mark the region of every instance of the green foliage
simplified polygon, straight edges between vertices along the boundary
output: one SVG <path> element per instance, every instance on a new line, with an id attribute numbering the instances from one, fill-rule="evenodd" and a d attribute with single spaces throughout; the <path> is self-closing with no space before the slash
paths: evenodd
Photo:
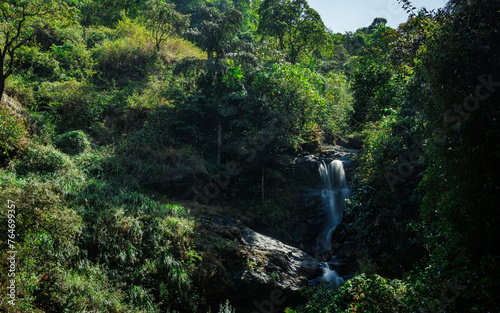
<path id="1" fill-rule="evenodd" d="M 152 311 L 160 301 L 164 310 L 170 307 L 185 308 L 194 305 L 189 299 L 193 294 L 187 260 L 192 260 L 191 255 L 196 254 L 191 247 L 194 223 L 182 207 L 174 205 L 163 205 L 142 194 L 128 191 L 122 187 L 118 188 L 104 181 L 91 181 L 86 188 L 77 198 L 83 216 L 84 228 L 81 244 L 82 256 L 100 264 L 105 264 L 110 276 L 119 281 L 132 279 L 133 285 L 128 288 L 129 303 Z M 155 292 L 145 291 L 154 288 Z"/>
<path id="2" fill-rule="evenodd" d="M 129 0 L 89 0 L 87 1 L 76 1 L 76 5 L 79 9 L 81 13 L 80 16 L 80 21 L 83 26 L 96 26 L 115 27 L 119 22 L 125 18 L 136 18 L 139 12 L 145 8 L 145 1 Z"/>
<path id="3" fill-rule="evenodd" d="M 73 310 L 79 311 L 92 310 L 104 312 L 128 312 L 129 308 L 123 304 L 124 300 L 123 294 L 119 291 L 112 288 L 104 273 L 98 267 L 87 264 L 83 264 L 80 269 L 74 270 L 65 270 L 57 269 L 52 272 L 45 273 L 41 276 L 37 287 L 34 292 L 34 302 L 37 307 L 48 311 L 51 310 L 66 311 Z M 136 309 L 143 308 L 136 305 Z"/>
<path id="4" fill-rule="evenodd" d="M 68 208 L 57 188 L 49 183 L 40 183 L 34 180 L 25 180 L 13 178 L 2 172 L 1 176 L 2 188 L 0 192 L 1 200 L 5 202 L 9 199 L 16 203 L 16 232 L 19 244 L 27 249 L 25 252 L 29 254 L 29 240 L 23 245 L 23 238 L 30 238 L 31 235 L 36 236 L 41 235 L 48 236 L 51 245 L 46 251 L 34 249 L 33 254 L 42 253 L 42 255 L 52 261 L 62 262 L 66 260 L 76 252 L 73 241 L 79 233 L 80 229 L 80 219 L 74 210 Z M 2 218 L 2 227 L 7 227 L 7 211 L 3 211 L 1 216 Z M 2 240 L 2 247 L 5 248 L 6 240 Z M 40 254 L 38 259 L 38 261 L 43 259 Z M 2 229 L 6 234 L 6 229 Z M 61 257 L 58 261 L 58 256 Z"/>
<path id="5" fill-rule="evenodd" d="M 28 44 L 19 48 L 14 65 L 16 68 L 16 73 L 24 75 L 26 80 L 35 81 L 47 81 L 68 80 L 73 79 L 81 81 L 93 75 L 91 55 L 87 49 L 83 40 L 83 31 L 81 27 L 75 27 L 57 28 L 50 28 L 38 30 L 34 39 Z"/>
<path id="6" fill-rule="evenodd" d="M 253 85 L 269 104 L 274 112 L 280 115 L 284 121 L 284 138 L 288 141 L 287 144 L 297 149 L 303 144 L 309 143 L 315 139 L 315 134 L 320 130 L 320 126 L 327 131 L 335 131 L 344 121 L 350 108 L 348 97 L 345 90 L 346 84 L 341 76 L 331 75 L 326 79 L 310 70 L 297 65 L 274 65 L 266 70 L 259 73 Z"/>
<path id="7" fill-rule="evenodd" d="M 498 172 L 493 169 L 498 162 L 496 153 L 485 153 L 494 150 L 493 138 L 499 137 L 496 129 L 498 94 L 493 91 L 498 75 L 498 64 L 492 61 L 495 51 L 490 44 L 499 40 L 495 28 L 498 23 L 498 4 L 485 1 L 451 1 L 448 10 L 436 14 L 427 11 L 413 12 L 412 17 L 398 29 L 397 40 L 392 31 L 380 26 L 367 36 L 367 46 L 358 63 L 358 71 L 354 77 L 356 121 L 361 122 L 357 127 L 365 128 L 365 153 L 362 157 L 360 184 L 353 200 L 356 230 L 359 238 L 368 246 L 366 259 L 362 263 L 367 271 L 392 275 L 382 264 L 404 265 L 406 270 L 411 266 L 396 255 L 405 255 L 408 259 L 417 260 L 411 253 L 422 249 L 424 242 L 429 254 L 428 259 L 422 259 L 424 269 L 416 269 L 412 276 L 413 291 L 408 300 L 416 311 L 436 310 L 447 312 L 489 311 L 498 306 L 498 297 L 492 296 L 498 285 L 498 259 L 493 247 L 498 240 L 498 232 L 491 231 L 496 222 L 496 200 L 490 197 L 497 188 Z M 413 10 L 409 1 L 403 1 L 407 9 Z M 470 277 L 485 277 L 478 282 Z M 476 175 L 481 170 L 487 175 Z M 420 215 L 415 214 L 418 206 Z M 423 135 L 425 140 L 417 140 Z"/>
<path id="8" fill-rule="evenodd" d="M 23 151 L 27 143 L 27 139 L 28 135 L 25 124 L 21 118 L 16 118 L 14 114 L 0 103 L 0 162 L 11 158 L 11 154 L 15 154 Z"/>
<path id="9" fill-rule="evenodd" d="M 159 0 L 148 0 L 145 4 L 146 8 L 142 15 L 145 24 L 152 33 L 152 36 L 157 49 L 160 49 L 160 45 L 168 38 L 175 34 L 184 32 L 189 27 L 189 16 L 181 14 L 175 10 L 175 5 L 170 3 L 166 3 Z"/>
<path id="10" fill-rule="evenodd" d="M 364 312 L 411 312 L 410 308 L 405 305 L 404 298 L 410 287 L 402 281 L 395 279 L 391 281 L 377 275 L 369 275 L 361 274 L 350 280 L 339 289 L 335 300 L 339 305 L 341 312 L 355 312 L 359 311 Z"/>
<path id="11" fill-rule="evenodd" d="M 319 14 L 314 9 L 310 8 L 306 1 L 302 0 L 264 0 L 261 5 L 258 11 L 261 18 L 259 22 L 258 33 L 262 35 L 276 37 L 279 42 L 279 49 L 288 51 L 288 61 L 294 64 L 298 61 L 299 55 L 307 49 L 314 50 L 318 47 L 323 44 L 326 38 L 325 27 Z"/>
<path id="12" fill-rule="evenodd" d="M 50 27 L 50 25 L 58 24 L 62 26 L 67 26 L 73 23 L 72 21 L 75 11 L 70 8 L 66 2 L 58 0 L 47 0 L 25 1 L 9 0 L 3 1 L 0 5 L 0 38 L 3 42 L 0 46 L 0 100 L 3 95 L 5 84 L 5 80 L 13 73 L 17 56 L 18 49 L 24 46 L 30 40 L 35 37 L 37 29 Z"/>
<path id="13" fill-rule="evenodd" d="M 446 274 L 434 278 L 438 282 L 448 279 L 467 277 L 479 277 L 479 281 L 472 282 L 455 302 L 455 311 L 496 311 L 500 300 L 496 291 L 499 287 L 499 270 L 497 243 L 500 239 L 496 191 L 500 188 L 500 173 L 498 169 L 499 156 L 496 141 L 500 135 L 497 122 L 500 118 L 498 84 L 500 73 L 499 63 L 495 59 L 499 49 L 494 44 L 500 39 L 498 30 L 499 20 L 498 12 L 500 8 L 498 2 L 477 0 L 473 1 L 450 1 L 450 10 L 438 16 L 439 26 L 434 29 L 422 63 L 434 99 L 434 103 L 424 103 L 423 111 L 428 122 L 424 137 L 430 141 L 427 150 L 429 166 L 420 187 L 426 191 L 422 209 L 426 234 L 433 248 L 433 265 Z"/>
<path id="14" fill-rule="evenodd" d="M 229 300 L 225 300 L 227 301 L 223 304 L 221 302 L 218 313 L 234 313 L 236 312 L 234 308 L 230 305 Z"/>
<path id="15" fill-rule="evenodd" d="M 68 156 L 51 146 L 31 145 L 22 157 L 15 165 L 16 172 L 22 175 L 32 172 L 50 173 L 62 170 L 67 170 L 73 166 L 71 161 Z"/>
<path id="16" fill-rule="evenodd" d="M 354 112 L 351 123 L 355 129 L 360 129 L 366 122 L 374 122 L 380 120 L 386 110 L 391 109 L 396 109 L 402 103 L 402 91 L 406 81 L 406 75 L 412 73 L 400 73 L 395 70 L 389 58 L 389 46 L 395 39 L 394 30 L 384 27 L 380 27 L 377 31 L 369 36 L 370 40 L 362 55 L 357 61 L 358 65 L 353 77 L 354 105 Z"/>
<path id="17" fill-rule="evenodd" d="M 98 94 L 92 90 L 92 86 L 88 83 L 84 82 L 79 82 L 75 80 L 58 82 L 47 82 L 40 84 L 38 92 L 39 104 L 45 104 L 53 112 L 52 116 L 55 118 L 54 122 L 57 126 L 59 131 L 62 132 L 69 130 L 88 129 L 97 121 L 104 109 L 99 102 L 100 98 Z"/>
<path id="18" fill-rule="evenodd" d="M 115 30 L 104 26 L 91 26 L 86 28 L 84 34 L 84 38 L 86 46 L 91 49 L 100 44 L 106 41 L 111 41 L 117 39 L 118 35 L 117 35 Z"/>
<path id="19" fill-rule="evenodd" d="M 321 284 L 317 289 L 310 289 L 306 292 L 310 300 L 307 304 L 299 308 L 295 311 L 289 310 L 288 312 L 304 313 L 309 312 L 340 312 L 344 313 L 353 312 L 377 312 L 381 313 L 400 312 L 413 312 L 411 308 L 407 305 L 405 300 L 408 293 L 412 290 L 411 286 L 400 280 L 389 280 L 374 274 L 370 275 L 361 274 L 354 277 L 348 281 L 337 290 L 332 289 L 329 284 L 325 283 Z"/>
<path id="20" fill-rule="evenodd" d="M 415 34 L 406 34 L 407 26 L 403 25 L 397 32 L 384 26 L 382 21 L 374 21 L 370 27 L 362 31 L 367 41 L 361 56 L 356 59 L 356 69 L 353 78 L 354 113 L 349 118 L 352 129 L 362 131 L 364 139 L 364 150 L 361 156 L 356 181 L 353 187 L 355 191 L 350 207 L 357 239 L 367 247 L 359 257 L 358 261 L 364 272 L 375 273 L 389 277 L 400 277 L 414 266 L 415 262 L 426 256 L 424 245 L 424 237 L 419 227 L 421 219 L 419 209 L 423 196 L 417 188 L 419 182 L 422 178 L 425 165 L 422 157 L 426 148 L 419 139 L 424 128 L 425 121 L 419 112 L 419 105 L 432 102 L 432 96 L 427 90 L 413 58 L 402 58 L 401 49 L 408 50 L 411 44 L 413 50 L 424 49 L 425 42 L 424 37 L 414 42 L 409 37 Z"/>
<path id="21" fill-rule="evenodd" d="M 146 290 L 140 286 L 133 286 L 129 288 L 128 297 L 129 303 L 134 306 L 140 308 L 144 310 L 143 312 L 160 312 L 159 308 L 154 303 L 154 298 L 151 293 Z"/>
<path id="22" fill-rule="evenodd" d="M 150 72 L 158 59 L 158 53 L 151 43 L 150 36 L 146 29 L 130 20 L 126 19 L 118 23 L 116 31 L 119 36 L 117 40 L 105 40 L 91 51 L 95 61 L 96 77 L 96 81 L 101 83 L 105 88 L 115 87 L 122 88 L 131 82 L 143 80 Z"/>
<path id="23" fill-rule="evenodd" d="M 153 109 L 157 111 L 160 111 L 162 107 L 167 110 L 180 105 L 190 96 L 190 91 L 182 85 L 188 85 L 189 87 L 190 82 L 182 77 L 174 76 L 170 70 L 163 76 L 150 76 L 148 83 L 142 89 L 135 92 L 127 99 L 130 108 L 139 109 Z M 159 119 L 151 117 L 150 122 L 152 122 Z M 160 132 L 162 127 L 157 127 Z M 134 121 L 130 121 L 130 125 L 134 123 Z"/>
<path id="24" fill-rule="evenodd" d="M 347 45 L 345 41 L 349 37 L 348 33 L 344 35 L 340 34 L 335 34 L 329 31 L 326 34 L 325 44 L 321 46 L 314 56 L 309 56 L 309 63 L 315 66 L 317 71 L 321 73 L 326 73 L 330 72 L 343 73 L 348 77 L 350 77 L 353 70 L 352 60 L 356 56 L 351 56 L 346 47 Z"/>
<path id="25" fill-rule="evenodd" d="M 243 16 L 238 10 L 233 9 L 221 14 L 214 9 L 203 5 L 200 10 L 202 21 L 201 27 L 198 31 L 198 28 L 191 29 L 186 35 L 190 39 L 197 43 L 201 48 L 207 52 L 207 58 L 219 60 L 224 58 L 231 42 L 241 27 Z"/>
<path id="26" fill-rule="evenodd" d="M 273 179 L 275 154 L 317 150 L 320 136 L 355 130 L 365 140 L 347 216 L 353 223 L 346 232 L 357 241 L 356 261 L 363 272 L 335 291 L 325 285 L 307 292 L 310 301 L 297 312 L 484 312 L 497 310 L 499 273 L 497 200 L 498 188 L 498 83 L 500 78 L 498 59 L 498 1 L 479 0 L 451 0 L 445 11 L 416 11 L 409 0 L 399 1 L 412 16 L 396 30 L 386 27 L 386 20 L 377 17 L 371 25 L 347 34 L 327 33 L 318 13 L 302 0 L 233 1 L 229 0 L 148 1 L 124 0 L 49 0 L 21 1 L 7 0 L 0 3 L 0 92 L 8 77 L 7 92 L 21 101 L 23 109 L 15 113 L 2 103 L 0 110 L 0 159 L 8 168 L 0 172 L 0 203 L 14 199 L 19 206 L 16 220 L 19 286 L 17 307 L 13 308 L 0 304 L 0 311 L 30 312 L 75 311 L 127 312 L 195 312 L 210 311 L 234 312 L 229 303 L 218 306 L 227 295 L 232 273 L 245 266 L 236 243 L 200 227 L 189 210 L 165 198 L 164 191 L 179 176 L 188 186 L 212 180 L 208 170 L 220 171 L 227 160 L 246 162 L 242 172 L 217 200 L 260 216 L 278 229 L 290 215 L 294 190 Z M 188 26 L 188 13 L 194 28 L 187 34 L 206 54 L 187 40 L 173 37 Z M 0 289 L 7 290 L 7 262 L 1 262 Z M 0 211 L 0 232 L 4 233 L 8 218 Z M 1 259 L 5 261 L 7 242 L 0 237 Z M 379 277 L 406 277 L 408 282 Z M 281 280 L 276 271 L 271 278 Z"/>
<path id="27" fill-rule="evenodd" d="M 7 303 L 2 301 L 0 305 L 0 309 L 15 312 L 21 312 L 28 308 L 32 308 L 34 312 L 38 312 L 33 306 L 33 300 L 42 274 L 62 267 L 74 257 L 78 250 L 74 243 L 81 230 L 81 220 L 74 210 L 68 208 L 67 204 L 62 197 L 58 187 L 50 183 L 42 183 L 34 179 L 26 180 L 11 174 L 1 171 L 0 176 L 0 201 L 15 205 L 15 248 L 9 248 L 7 238 L 0 239 L 0 249 L 2 258 L 7 259 L 7 250 L 17 250 L 16 259 L 16 278 L 17 282 L 16 287 L 18 295 L 23 295 L 22 300 L 16 302 L 16 306 L 6 309 Z M 7 278 L 8 268 L 8 263 L 2 262 L 0 266 L 2 270 L 0 277 L 0 284 L 3 288 L 7 288 L 10 278 Z M 7 219 L 13 217 L 7 215 L 7 210 L 1 210 L 0 215 L 0 230 L 7 235 Z"/>
<path id="28" fill-rule="evenodd" d="M 57 137 L 54 144 L 58 149 L 65 153 L 70 155 L 74 155 L 86 152 L 90 149 L 90 142 L 88 136 L 84 132 L 80 131 L 72 131 L 63 134 Z"/>

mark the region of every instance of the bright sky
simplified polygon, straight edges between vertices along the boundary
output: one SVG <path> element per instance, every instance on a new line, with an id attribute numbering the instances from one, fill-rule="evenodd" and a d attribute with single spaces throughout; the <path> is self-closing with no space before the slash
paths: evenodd
<path id="1" fill-rule="evenodd" d="M 308 0 L 309 5 L 317 11 L 321 15 L 322 19 L 326 26 L 336 32 L 344 33 L 347 31 L 354 31 L 359 28 L 369 26 L 375 17 L 382 17 L 388 19 L 388 26 L 395 28 L 400 24 L 407 20 L 407 14 L 401 7 L 397 0 Z M 410 2 L 417 8 L 425 7 L 429 10 L 444 7 L 446 0 L 414 0 Z"/>

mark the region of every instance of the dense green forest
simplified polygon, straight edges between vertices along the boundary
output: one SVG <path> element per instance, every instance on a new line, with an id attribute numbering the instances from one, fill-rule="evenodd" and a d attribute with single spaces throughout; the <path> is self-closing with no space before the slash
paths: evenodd
<path id="1" fill-rule="evenodd" d="M 302 0 L 0 0 L 0 311 L 5 312 L 385 312 L 500 312 L 500 0 L 451 0 L 439 11 L 417 10 L 409 0 L 397 1 L 409 14 L 408 20 L 393 30 L 382 17 L 355 32 L 335 33 L 326 28 L 319 14 Z M 279 288 L 262 296 L 258 287 L 246 288 L 244 273 L 257 272 L 275 286 L 286 283 L 285 265 L 269 254 L 242 249 L 243 224 L 281 239 L 307 221 L 299 219 L 300 203 L 295 199 L 297 181 L 285 179 L 290 171 L 280 159 L 326 154 L 326 148 L 349 141 L 362 141 L 362 149 L 347 149 L 356 154 L 354 175 L 348 180 L 353 194 L 346 202 L 345 236 L 356 242 L 349 250 L 351 271 L 342 273 L 347 282 L 336 289 L 328 282 L 301 285 L 300 296 L 281 301 Z M 290 239 L 290 243 L 312 254 L 312 249 Z M 280 266 L 258 267 L 271 261 Z"/>

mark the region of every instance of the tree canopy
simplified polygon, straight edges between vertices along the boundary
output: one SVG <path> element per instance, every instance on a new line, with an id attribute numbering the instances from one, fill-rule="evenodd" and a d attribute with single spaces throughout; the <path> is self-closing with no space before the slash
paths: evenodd
<path id="1" fill-rule="evenodd" d="M 362 28 L 341 34 L 326 29 L 318 13 L 304 0 L 0 0 L 0 207 L 0 289 L 9 291 L 0 298 L 0 312 L 195 312 L 250 312 L 253 305 L 289 313 L 416 312 L 497 312 L 500 305 L 499 211 L 500 165 L 500 1 L 487 0 L 451 0 L 440 10 L 418 9 L 408 0 L 396 0 L 410 17 L 394 30 L 382 16 Z M 331 273 L 322 276 L 316 271 L 291 272 L 290 255 L 257 249 L 245 238 L 246 225 L 314 254 L 317 259 L 308 263 Z M 331 233 L 331 243 L 321 242 L 317 236 L 324 221 L 325 198 L 346 196 L 342 221 Z M 349 190 L 324 190 L 318 168 L 340 158 Z M 319 281 L 335 276 L 334 269 L 346 284 Z M 278 304 L 274 295 L 282 291 L 284 303 Z M 15 278 L 11 257 L 15 251 Z"/>
<path id="2" fill-rule="evenodd" d="M 176 5 L 159 0 L 149 0 L 145 3 L 145 7 L 143 14 L 144 22 L 151 31 L 157 48 L 159 50 L 161 43 L 174 34 L 184 32 L 189 26 L 189 15 L 184 15 L 174 10 Z"/>
<path id="3" fill-rule="evenodd" d="M 74 15 L 75 11 L 64 1 L 60 0 L 37 0 L 31 1 L 7 0 L 0 3 L 0 100 L 3 95 L 5 84 L 5 80 L 13 74 L 17 50 L 28 43 L 36 34 L 37 29 L 49 27 L 55 23 L 64 23 L 69 24 L 74 22 Z"/>
<path id="4" fill-rule="evenodd" d="M 287 51 L 288 60 L 292 63 L 296 63 L 300 54 L 307 49 L 313 50 L 320 47 L 326 38 L 325 27 L 318 12 L 310 8 L 306 0 L 264 0 L 258 10 L 260 17 L 259 24 L 257 32 L 262 35 L 274 37 L 278 39 L 279 48 Z"/>

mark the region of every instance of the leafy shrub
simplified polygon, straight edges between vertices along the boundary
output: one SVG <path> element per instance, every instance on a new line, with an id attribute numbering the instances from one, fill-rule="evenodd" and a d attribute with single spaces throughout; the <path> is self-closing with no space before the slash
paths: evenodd
<path id="1" fill-rule="evenodd" d="M 40 84 L 38 95 L 40 103 L 46 103 L 53 112 L 53 116 L 56 118 L 55 122 L 59 130 L 89 129 L 98 119 L 103 110 L 103 106 L 99 104 L 99 96 L 94 92 L 89 84 L 72 80 L 61 82 L 47 82 Z"/>
<path id="2" fill-rule="evenodd" d="M 36 237 L 42 233 L 51 238 L 52 246 L 54 250 L 48 249 L 39 252 L 43 253 L 46 257 L 50 255 L 55 259 L 59 258 L 54 254 L 58 249 L 65 254 L 76 251 L 73 248 L 69 249 L 80 230 L 80 218 L 74 210 L 68 208 L 61 196 L 60 191 L 56 186 L 50 183 L 41 183 L 33 179 L 24 180 L 17 176 L 0 173 L 0 182 L 2 186 L 0 190 L 0 200 L 4 203 L 10 200 L 15 202 L 16 210 L 16 233 L 18 238 L 32 241 L 30 248 L 34 248 L 33 245 Z M 5 233 L 7 233 L 4 227 L 7 227 L 7 212 L 5 209 L 0 216 L 1 221 L 0 230 Z M 38 253 L 34 250 L 28 250 L 28 253 Z M 30 234 L 35 234 L 35 237 L 29 239 Z M 18 240 L 19 244 L 22 244 L 22 240 Z M 33 258 L 39 260 L 39 256 Z M 59 257 L 61 262 L 63 259 Z"/>
<path id="3" fill-rule="evenodd" d="M 23 150 L 27 142 L 27 136 L 28 134 L 25 126 L 22 120 L 13 116 L 11 112 L 6 108 L 0 105 L 0 162 L 1 162 L 9 158 L 12 153 Z"/>
<path id="4" fill-rule="evenodd" d="M 237 312 L 235 310 L 230 304 L 229 300 L 226 300 L 226 301 L 223 306 L 222 302 L 221 304 L 220 304 L 218 313 L 233 313 Z"/>
<path id="5" fill-rule="evenodd" d="M 374 274 L 372 275 L 361 274 L 346 282 L 343 286 L 336 290 L 332 289 L 329 284 L 325 283 L 321 285 L 316 290 L 310 289 L 306 292 L 309 297 L 309 302 L 305 305 L 299 308 L 296 312 L 320 312 L 324 313 L 331 312 L 345 313 L 358 312 L 376 312 L 380 313 L 407 312 L 413 312 L 405 303 L 405 298 L 411 289 L 405 282 L 396 279 L 389 280 Z M 288 311 L 291 313 L 295 311 Z"/>
<path id="6" fill-rule="evenodd" d="M 16 69 L 22 73 L 29 77 L 31 81 L 35 81 L 41 78 L 52 81 L 57 80 L 60 78 L 61 71 L 59 62 L 47 51 L 42 51 L 38 46 L 24 46 L 18 49 Z"/>
<path id="7" fill-rule="evenodd" d="M 129 303 L 133 305 L 138 308 L 144 309 L 144 312 L 151 312 L 153 313 L 160 312 L 158 308 L 154 303 L 154 298 L 149 291 L 140 286 L 132 286 L 128 291 Z"/>
<path id="8" fill-rule="evenodd" d="M 104 172 L 109 167 L 108 160 L 113 156 L 114 150 L 109 146 L 105 146 L 92 150 L 88 150 L 76 156 L 74 160 L 75 165 L 84 173 L 91 177 L 98 176 Z"/>
<path id="9" fill-rule="evenodd" d="M 91 49 L 107 40 L 113 40 L 116 36 L 114 30 L 103 26 L 98 26 L 100 27 L 90 27 L 86 29 L 84 37 L 86 46 Z"/>
<path id="10" fill-rule="evenodd" d="M 342 312 L 385 312 L 389 313 L 396 312 L 410 312 L 403 301 L 409 287 L 403 281 L 395 279 L 389 280 L 375 274 L 371 275 L 361 274 L 348 281 L 339 291 L 335 301 L 342 310 Z"/>
<path id="11" fill-rule="evenodd" d="M 74 155 L 82 153 L 90 149 L 90 142 L 87 135 L 81 131 L 71 131 L 66 133 L 59 136 L 54 143 L 57 148 L 63 152 L 67 154 Z"/>
<path id="12" fill-rule="evenodd" d="M 125 11 L 129 11 L 136 7 L 131 2 L 127 1 L 105 0 L 92 0 L 88 1 L 80 1 L 76 2 L 81 14 L 80 13 L 82 25 L 102 25 L 110 27 L 114 27 L 125 15 Z"/>
<path id="13" fill-rule="evenodd" d="M 382 117 L 380 121 L 370 124 L 365 131 L 364 152 L 360 159 L 357 178 L 353 185 L 354 193 L 351 202 L 351 210 L 354 221 L 353 229 L 356 233 L 358 242 L 363 243 L 366 248 L 361 263 L 366 267 L 364 272 L 374 272 L 387 277 L 396 278 L 401 277 L 404 272 L 412 268 L 414 264 L 426 255 L 423 243 L 422 233 L 409 226 L 416 225 L 420 222 L 419 207 L 421 203 L 422 196 L 417 189 L 417 185 L 422 176 L 423 165 L 418 158 L 422 153 L 421 148 L 414 139 L 418 130 L 414 116 L 403 108 L 398 110 L 387 110 L 392 112 L 388 115 Z M 400 177 L 405 174 L 406 167 L 411 170 L 411 175 L 406 175 L 398 180 L 392 177 Z"/>
<path id="14" fill-rule="evenodd" d="M 123 304 L 124 300 L 123 294 L 118 290 L 112 288 L 103 272 L 99 268 L 85 264 L 81 270 L 74 271 L 62 270 L 59 269 L 52 273 L 48 272 L 41 275 L 38 285 L 34 293 L 36 306 L 50 312 L 55 309 L 61 312 L 69 311 L 70 310 L 80 312 L 84 311 L 103 312 L 129 312 L 129 308 Z"/>
<path id="15" fill-rule="evenodd" d="M 185 39 L 181 38 L 169 38 L 164 44 L 160 50 L 160 57 L 168 64 L 175 60 L 179 60 L 190 57 L 194 57 L 198 59 L 206 59 L 206 53 L 205 53 L 193 43 Z"/>
<path id="16" fill-rule="evenodd" d="M 60 46 L 52 45 L 50 53 L 52 58 L 59 62 L 59 66 L 64 72 L 60 74 L 61 79 L 65 76 L 73 77 L 79 79 L 83 79 L 92 75 L 92 65 L 90 52 L 86 48 L 82 41 L 78 42 L 67 42 Z"/>
<path id="17" fill-rule="evenodd" d="M 43 36 L 37 36 L 37 44 L 24 46 L 19 48 L 18 55 L 16 59 L 16 68 L 32 80 L 36 82 L 43 81 L 51 81 L 66 80 L 71 78 L 80 80 L 92 76 L 92 64 L 91 53 L 86 47 L 84 42 L 81 28 L 77 27 L 72 27 L 67 29 L 55 30 L 51 30 L 45 33 L 42 30 Z"/>
<path id="18" fill-rule="evenodd" d="M 141 307 L 146 312 L 152 311 L 152 303 L 163 303 L 161 308 L 165 311 L 169 308 L 184 307 L 185 311 L 194 311 L 185 307 L 195 292 L 191 286 L 192 263 L 197 262 L 197 255 L 193 248 L 194 222 L 180 205 L 162 204 L 143 194 L 100 180 L 90 180 L 86 189 L 77 196 L 76 205 L 80 207 L 84 223 L 84 228 L 80 246 L 82 254 L 94 262 L 106 265 L 109 277 L 120 282 L 129 281 L 129 277 L 133 277 L 134 281 L 127 289 L 128 303 Z M 141 288 L 146 286 L 155 288 L 147 291 Z"/>
<path id="19" fill-rule="evenodd" d="M 302 145 L 314 143 L 321 124 L 322 130 L 333 131 L 338 131 L 341 126 L 345 125 L 348 113 L 351 109 L 349 104 L 350 100 L 347 90 L 347 84 L 345 76 L 331 74 L 326 78 L 306 68 L 296 65 L 289 65 L 284 63 L 274 65 L 259 73 L 253 84 L 254 88 L 259 91 L 263 100 L 268 103 L 276 115 L 280 116 L 285 119 L 284 135 L 289 145 L 297 149 Z"/>
<path id="20" fill-rule="evenodd" d="M 72 163 L 68 156 L 51 146 L 32 145 L 32 146 L 28 148 L 28 151 L 15 165 L 16 172 L 22 175 L 32 172 L 48 173 L 70 168 Z"/>
<path id="21" fill-rule="evenodd" d="M 97 71 L 97 80 L 105 86 L 110 87 L 114 85 L 117 87 L 123 87 L 133 81 L 138 81 L 146 77 L 148 73 L 157 60 L 158 55 L 151 42 L 149 34 L 145 28 L 127 19 L 120 22 L 116 30 L 119 39 L 113 40 L 106 40 L 93 49 L 93 57 L 96 61 L 95 68 Z"/>
<path id="22" fill-rule="evenodd" d="M 41 276 L 48 271 L 68 263 L 75 255 L 78 250 L 74 242 L 80 233 L 81 220 L 74 210 L 68 208 L 57 187 L 50 183 L 41 183 L 34 179 L 24 179 L 12 174 L 0 172 L 0 203 L 15 205 L 15 240 L 17 253 L 16 258 L 19 263 L 16 274 L 18 295 L 22 295 L 16 302 L 16 306 L 6 308 L 6 301 L 0 301 L 0 312 L 47 312 L 33 308 L 34 291 L 38 288 Z M 1 261 L 0 266 L 0 288 L 6 290 L 9 279 L 7 279 L 8 263 Z M 0 210 L 0 233 L 7 234 L 8 220 L 7 210 Z M 6 260 L 8 244 L 7 237 L 0 238 L 0 252 L 2 260 Z M 58 296 L 54 294 L 54 299 Z"/>
<path id="23" fill-rule="evenodd" d="M 49 112 L 41 112 L 31 111 L 29 117 L 29 123 L 33 132 L 33 141 L 41 145 L 50 145 L 56 135 L 55 134 L 56 125 L 55 124 L 53 115 Z"/>
<path id="24" fill-rule="evenodd" d="M 26 107 L 33 107 L 36 103 L 36 90 L 38 85 L 31 83 L 26 75 L 17 75 L 15 73 L 9 77 L 9 78 L 6 82 L 4 95 L 7 94 L 16 99 Z"/>

